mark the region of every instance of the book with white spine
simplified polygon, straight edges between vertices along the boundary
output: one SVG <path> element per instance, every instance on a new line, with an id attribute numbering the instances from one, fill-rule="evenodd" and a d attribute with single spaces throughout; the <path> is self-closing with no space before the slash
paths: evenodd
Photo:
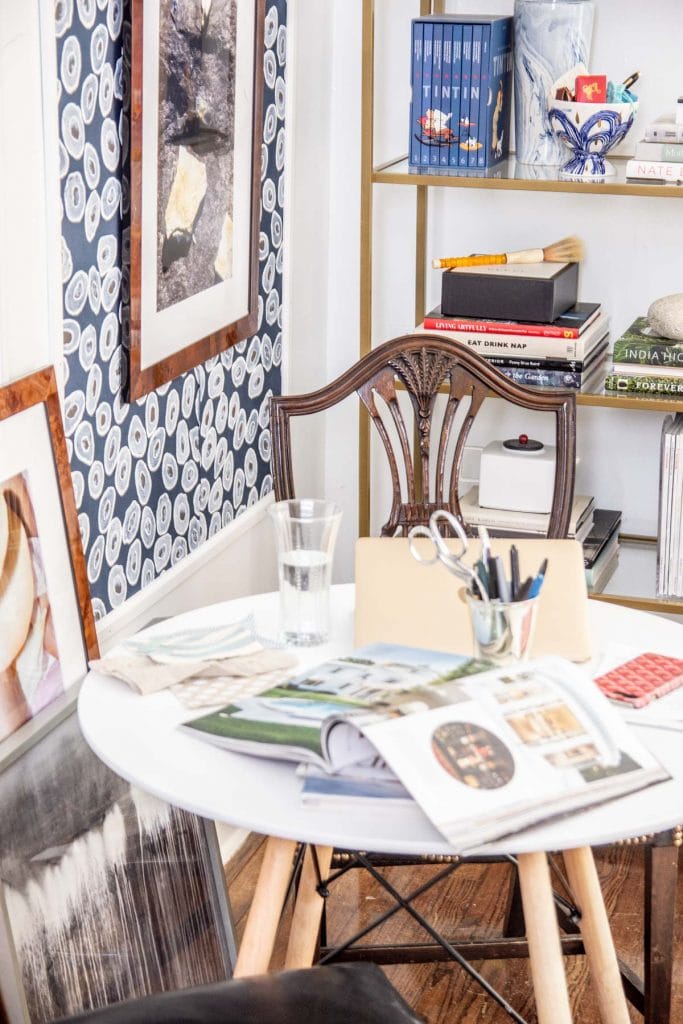
<path id="1" fill-rule="evenodd" d="M 675 162 L 635 159 L 630 159 L 626 165 L 626 179 L 680 182 L 683 178 L 683 162 Z"/>

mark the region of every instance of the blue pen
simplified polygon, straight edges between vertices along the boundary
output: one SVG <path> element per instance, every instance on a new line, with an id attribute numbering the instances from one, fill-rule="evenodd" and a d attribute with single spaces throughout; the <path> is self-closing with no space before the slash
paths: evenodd
<path id="1" fill-rule="evenodd" d="M 547 569 L 548 563 L 548 559 L 545 559 L 541 565 L 539 571 L 532 584 L 530 593 L 528 597 L 532 598 L 536 597 L 539 593 L 542 586 Z"/>

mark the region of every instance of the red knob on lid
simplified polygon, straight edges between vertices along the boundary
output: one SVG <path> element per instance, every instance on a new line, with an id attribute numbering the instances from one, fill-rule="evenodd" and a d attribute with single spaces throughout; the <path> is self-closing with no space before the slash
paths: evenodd
<path id="1" fill-rule="evenodd" d="M 520 444 L 522 445 L 526 445 L 527 444 L 529 439 L 527 434 L 520 434 L 518 439 Z"/>

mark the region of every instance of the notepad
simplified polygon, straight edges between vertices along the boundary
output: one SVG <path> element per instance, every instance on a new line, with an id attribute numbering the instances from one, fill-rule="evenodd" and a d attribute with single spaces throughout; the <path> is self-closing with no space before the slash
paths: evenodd
<path id="1" fill-rule="evenodd" d="M 607 697 L 618 702 L 627 704 L 634 708 L 642 708 L 654 700 L 662 697 L 683 685 L 683 660 L 651 652 L 645 652 L 595 678 L 595 682 Z"/>
<path id="2" fill-rule="evenodd" d="M 355 579 L 356 583 L 355 646 L 362 646 L 379 640 L 465 654 L 472 652 L 472 633 L 468 609 L 461 595 L 464 585 L 439 563 L 429 566 L 420 565 L 410 555 L 407 538 L 360 538 L 356 545 Z M 587 594 L 581 544 L 572 540 L 542 539 L 518 539 L 514 542 L 519 553 L 521 579 L 535 574 L 544 558 L 548 558 L 548 568 L 541 593 L 531 656 L 561 655 L 579 663 L 591 657 Z M 492 554 L 501 556 L 508 567 L 511 540 L 498 538 L 491 541 Z M 479 540 L 472 539 L 464 558 L 473 565 L 480 553 Z M 432 549 L 429 541 L 417 541 L 418 545 L 424 544 L 424 556 L 429 557 Z M 456 550 L 460 550 L 459 541 L 448 541 Z"/>

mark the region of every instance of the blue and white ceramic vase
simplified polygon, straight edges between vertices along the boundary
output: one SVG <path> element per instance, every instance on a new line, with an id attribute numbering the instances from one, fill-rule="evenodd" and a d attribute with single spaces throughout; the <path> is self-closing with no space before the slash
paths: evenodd
<path id="1" fill-rule="evenodd" d="M 551 129 L 548 119 L 548 111 L 551 87 L 558 78 L 581 62 L 588 68 L 594 16 L 594 0 L 515 0 L 514 11 L 515 51 L 515 115 L 516 157 L 518 162 L 546 166 L 556 166 L 566 162 L 566 152 Z"/>

